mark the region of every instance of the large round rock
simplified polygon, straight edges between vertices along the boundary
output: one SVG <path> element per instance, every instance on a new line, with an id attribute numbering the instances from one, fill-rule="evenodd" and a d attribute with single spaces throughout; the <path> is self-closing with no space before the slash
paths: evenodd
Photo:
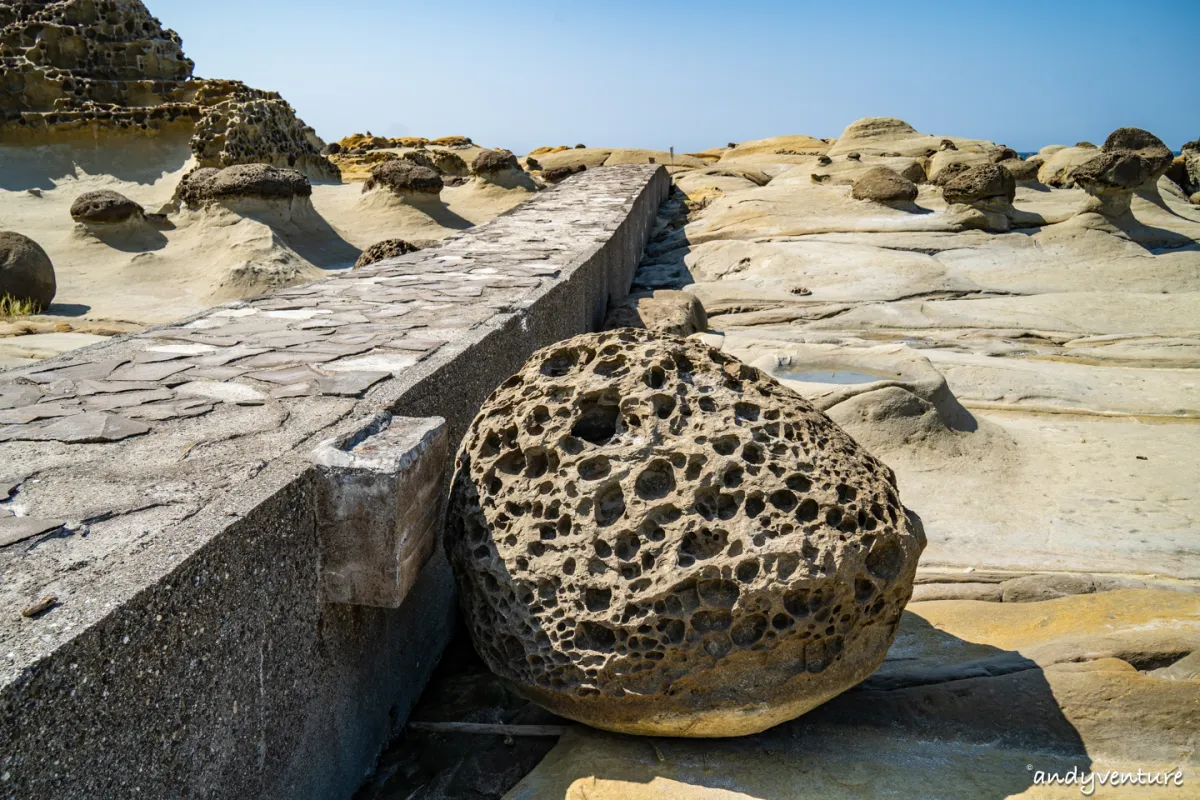
<path id="1" fill-rule="evenodd" d="M 43 248 L 30 238 L 16 232 L 0 231 L 0 297 L 6 296 L 15 300 L 29 302 L 39 311 L 49 306 L 56 293 L 56 280 L 52 262 Z"/>
<path id="2" fill-rule="evenodd" d="M 627 329 L 576 337 L 539 352 L 486 401 L 463 441 L 452 491 L 447 544 L 472 637 L 486 663 L 520 692 L 558 714 L 604 729 L 640 734 L 713 737 L 752 734 L 804 713 L 863 680 L 881 664 L 909 596 L 924 535 L 899 502 L 893 473 L 805 400 L 757 370 L 692 340 Z"/>

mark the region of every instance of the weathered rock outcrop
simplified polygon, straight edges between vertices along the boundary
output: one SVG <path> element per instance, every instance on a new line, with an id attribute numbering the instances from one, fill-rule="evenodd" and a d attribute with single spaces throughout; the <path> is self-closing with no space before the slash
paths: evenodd
<path id="1" fill-rule="evenodd" d="M 650 292 L 641 292 L 628 295 L 624 300 L 610 307 L 604 327 L 606 331 L 621 328 L 643 328 L 657 333 L 678 336 L 687 336 L 693 333 L 706 331 L 708 325 L 706 312 L 700 300 L 694 294 L 677 290 L 663 289 Z"/>
<path id="2" fill-rule="evenodd" d="M 144 207 L 119 193 L 111 190 L 99 190 L 84 193 L 75 199 L 70 209 L 71 218 L 77 222 L 91 224 L 114 224 L 144 218 Z"/>
<path id="3" fill-rule="evenodd" d="M 444 184 L 442 178 L 435 169 L 417 164 L 407 160 L 389 160 L 380 164 L 371 171 L 371 177 L 363 184 L 363 191 L 368 192 L 378 188 L 385 188 L 398 197 L 411 199 L 420 198 L 435 198 L 439 196 Z"/>
<path id="4" fill-rule="evenodd" d="M 50 258 L 38 244 L 24 235 L 14 232 L 0 231 L 0 298 L 7 297 L 17 301 L 31 302 L 38 310 L 49 306 L 56 292 L 55 274 Z"/>
<path id="5" fill-rule="evenodd" d="M 891 471 L 807 402 L 760 372 L 698 342 L 626 329 L 577 337 L 540 351 L 486 401 L 463 442 L 452 492 L 447 545 L 460 587 L 461 603 L 477 649 L 490 667 L 530 698 L 561 715 L 607 729 L 654 735 L 727 736 L 756 732 L 804 713 L 867 677 L 883 660 L 910 591 L 924 536 L 918 521 L 905 513 Z"/>
<path id="6" fill-rule="evenodd" d="M 1162 141 L 1149 132 L 1134 128 L 1121 128 L 1110 134 L 1096 156 L 1074 169 L 1071 176 L 1075 183 L 1096 199 L 1091 209 L 1107 216 L 1121 215 L 1129 210 L 1133 192 L 1142 187 L 1152 186 L 1169 168 L 1174 156 Z"/>
<path id="7" fill-rule="evenodd" d="M 905 203 L 914 201 L 919 193 L 915 183 L 902 175 L 887 167 L 879 166 L 868 170 L 857 179 L 852 186 L 851 195 L 856 199 L 887 203 Z"/>
<path id="8" fill-rule="evenodd" d="M 477 175 L 488 175 L 513 170 L 519 170 L 520 166 L 514 154 L 507 150 L 484 150 L 477 155 L 471 166 L 472 172 Z"/>
<path id="9" fill-rule="evenodd" d="M 339 171 L 320 152 L 325 145 L 277 93 L 257 90 L 239 82 L 192 78 L 193 62 L 183 55 L 180 37 L 152 16 L 140 0 L 60 0 L 53 2 L 22 0 L 0 6 L 0 64 L 3 68 L 4 91 L 0 93 L 0 142 L 16 144 L 93 139 L 98 136 L 171 132 L 192 134 L 191 148 L 201 166 L 219 167 L 258 162 L 298 168 L 313 178 L 336 179 Z"/>
<path id="10" fill-rule="evenodd" d="M 361 268 L 385 259 L 396 257 L 423 249 L 416 245 L 401 239 L 387 239 L 376 243 L 363 251 L 354 264 L 354 268 Z"/>
<path id="11" fill-rule="evenodd" d="M 566 179 L 587 169 L 586 165 L 581 164 L 573 166 L 560 166 L 547 169 L 542 172 L 542 178 L 550 183 L 559 183 Z"/>
<path id="12" fill-rule="evenodd" d="M 995 164 L 987 163 L 973 166 L 960 171 L 942 184 L 943 196 L 948 203 L 960 203 L 987 210 L 1002 211 L 1009 209 L 1015 196 L 1016 182 L 1012 172 Z"/>
<path id="13" fill-rule="evenodd" d="M 312 193 L 311 182 L 297 170 L 273 167 L 265 164 L 237 165 L 220 170 L 213 168 L 203 168 L 192 171 L 182 180 L 179 193 L 182 200 L 190 206 L 202 206 L 210 202 L 249 198 L 288 200 L 295 197 L 309 197 Z"/>

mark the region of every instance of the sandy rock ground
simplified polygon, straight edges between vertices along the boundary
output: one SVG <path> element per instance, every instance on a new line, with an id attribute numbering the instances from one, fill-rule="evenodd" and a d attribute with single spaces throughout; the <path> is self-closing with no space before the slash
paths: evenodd
<path id="1" fill-rule="evenodd" d="M 536 769 L 506 795 L 511 798 L 1077 797 L 1079 785 L 1045 785 L 1043 773 L 1180 773 L 1181 785 L 1092 786 L 1097 797 L 1183 797 L 1200 785 L 1200 548 L 1200 251 L 1200 211 L 1168 179 L 1135 194 L 1129 214 L 1114 219 L 1086 212 L 1087 194 L 1030 180 L 1020 184 L 1006 230 L 988 230 L 965 206 L 947 206 L 936 186 L 922 183 L 917 201 L 902 208 L 850 198 L 850 183 L 867 168 L 918 161 L 931 173 L 951 162 L 986 163 L 993 143 L 932 136 L 881 126 L 832 143 L 788 137 L 718 150 L 720 160 L 674 177 L 679 193 L 665 209 L 635 281 L 635 290 L 682 289 L 703 301 L 710 322 L 704 341 L 769 372 L 806 396 L 897 472 L 903 502 L 922 517 L 928 538 L 914 595 L 884 666 L 864 684 L 800 718 L 754 737 L 705 743 L 624 737 L 574 727 Z M 1046 148 L 1043 178 L 1061 181 L 1085 148 Z"/>
<path id="2" fill-rule="evenodd" d="M 171 205 L 180 178 L 194 166 L 186 137 L 104 141 L 94 146 L 8 147 L 0 157 L 0 229 L 20 231 L 40 243 L 54 262 L 59 292 L 45 314 L 0 325 L 0 367 L 15 366 L 91 342 L 78 336 L 105 335 L 178 319 L 217 304 L 320 278 L 328 271 L 350 268 L 362 250 L 385 238 L 432 242 L 501 214 L 530 195 L 528 189 L 507 189 L 475 179 L 443 190 L 439 201 L 417 207 L 383 192 L 363 193 L 361 182 L 315 183 L 311 202 L 291 206 L 243 204 L 236 212 L 221 207 L 199 211 Z M 166 218 L 98 233 L 72 221 L 69 210 L 76 196 L 99 189 L 114 190 L 143 205 L 149 213 L 164 211 Z"/>

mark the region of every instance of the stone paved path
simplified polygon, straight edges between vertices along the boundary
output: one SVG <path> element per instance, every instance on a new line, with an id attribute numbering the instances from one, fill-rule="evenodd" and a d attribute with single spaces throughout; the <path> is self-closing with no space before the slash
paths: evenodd
<path id="1" fill-rule="evenodd" d="M 372 405 L 373 396 L 432 362 L 446 360 L 470 346 L 480 326 L 526 310 L 530 297 L 556 281 L 578 260 L 612 237 L 655 172 L 655 166 L 633 166 L 589 171 L 533 198 L 510 213 L 449 240 L 442 245 L 248 301 L 232 303 L 171 326 L 155 328 L 0 375 L 0 675 L 10 675 L 144 583 L 135 566 L 152 551 L 167 560 L 187 554 L 194 517 L 243 507 L 229 498 L 284 455 L 298 451 L 317 434 Z M 45 594 L 57 595 L 60 606 L 48 624 L 34 625 L 17 611 Z"/>

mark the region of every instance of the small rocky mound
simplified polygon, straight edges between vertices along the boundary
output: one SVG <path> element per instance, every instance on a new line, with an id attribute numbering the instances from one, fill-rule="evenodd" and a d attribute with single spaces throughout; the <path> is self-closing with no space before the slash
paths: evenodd
<path id="1" fill-rule="evenodd" d="M 918 188 L 914 182 L 887 167 L 877 166 L 866 171 L 853 184 L 851 194 L 855 199 L 887 203 L 902 203 L 914 201 L 918 195 Z"/>
<path id="2" fill-rule="evenodd" d="M 1010 207 L 1015 196 L 1016 182 L 1011 172 L 991 162 L 967 167 L 942 183 L 943 195 L 947 203 L 956 203 L 969 205 L 990 210 L 1003 210 Z"/>
<path id="3" fill-rule="evenodd" d="M 706 331 L 708 326 L 707 314 L 700 300 L 693 294 L 677 290 L 662 289 L 654 291 L 631 294 L 622 301 L 610 307 L 604 326 L 605 331 L 621 328 L 639 328 L 662 334 L 685 337 L 693 333 Z"/>
<path id="4" fill-rule="evenodd" d="M 586 171 L 586 165 L 580 164 L 576 165 L 568 165 L 550 168 L 542 172 L 542 178 L 548 182 L 556 184 L 561 182 L 572 176 L 581 172 Z"/>
<path id="5" fill-rule="evenodd" d="M 471 166 L 472 172 L 477 175 L 485 175 L 520 169 L 516 156 L 508 150 L 484 150 L 477 155 Z"/>
<path id="6" fill-rule="evenodd" d="M 410 161 L 398 159 L 383 162 L 371 170 L 370 177 L 364 184 L 363 191 L 367 192 L 379 187 L 386 188 L 399 197 L 415 197 L 419 196 L 434 197 L 439 195 L 444 186 L 442 178 L 435 169 L 417 164 Z"/>
<path id="7" fill-rule="evenodd" d="M 1097 156 L 1074 169 L 1070 175 L 1075 183 L 1097 199 L 1094 209 L 1105 215 L 1119 215 L 1128 210 L 1133 192 L 1142 186 L 1154 184 L 1171 166 L 1174 155 L 1161 140 L 1144 130 L 1133 128 L 1121 128 L 1109 135 Z"/>
<path id="8" fill-rule="evenodd" d="M 179 191 L 179 198 L 189 206 L 199 207 L 215 201 L 229 200 L 252 197 L 267 199 L 290 199 L 294 197 L 309 197 L 312 193 L 311 182 L 297 170 L 275 167 L 264 164 L 234 165 L 225 169 L 203 168 L 194 170 L 183 178 Z"/>
<path id="9" fill-rule="evenodd" d="M 462 443 L 450 500 L 447 549 L 459 586 L 460 603 L 477 650 L 490 668 L 529 698 L 560 715 L 601 728 L 639 734 L 712 737 L 750 734 L 795 717 L 862 681 L 881 664 L 910 593 L 924 534 L 900 503 L 893 472 L 802 398 L 762 373 L 696 341 L 626 329 L 579 336 L 538 352 L 485 402 Z"/>
<path id="10" fill-rule="evenodd" d="M 145 214 L 144 209 L 141 205 L 119 193 L 111 190 L 99 190 L 84 193 L 77 197 L 70 209 L 71 218 L 77 222 L 92 224 L 113 224 L 125 222 L 132 219 L 143 219 Z"/>
<path id="11" fill-rule="evenodd" d="M 33 240 L 17 232 L 0 231 L 0 296 L 23 302 L 31 302 L 39 312 L 49 306 L 56 293 L 56 280 L 52 263 L 46 252 Z"/>
<path id="12" fill-rule="evenodd" d="M 1041 158 L 1034 156 L 1027 160 L 1016 157 L 1008 158 L 998 161 L 998 165 L 1009 171 L 1016 181 L 1036 181 L 1041 167 L 1044 162 Z"/>
<path id="13" fill-rule="evenodd" d="M 473 146 L 473 142 L 469 137 L 459 136 L 445 136 L 429 141 L 428 143 L 436 146 L 463 149 Z"/>
<path id="14" fill-rule="evenodd" d="M 470 174 L 469 167 L 463 158 L 457 154 L 446 150 L 434 150 L 425 151 L 428 158 L 432 161 L 435 168 L 444 175 L 455 177 L 464 177 Z"/>
<path id="15" fill-rule="evenodd" d="M 413 252 L 419 251 L 421 248 L 407 241 L 400 239 L 387 239 L 376 243 L 363 251 L 354 264 L 355 269 L 364 267 L 385 259 L 394 258 Z"/>
<path id="16" fill-rule="evenodd" d="M 525 159 L 525 167 L 527 171 L 542 171 L 542 164 L 535 158 L 531 156 L 527 156 Z"/>
<path id="17" fill-rule="evenodd" d="M 398 158 L 427 168 L 435 171 L 440 172 L 427 150 L 411 150 L 400 154 Z M 386 155 L 395 155 L 390 153 L 385 154 Z"/>

